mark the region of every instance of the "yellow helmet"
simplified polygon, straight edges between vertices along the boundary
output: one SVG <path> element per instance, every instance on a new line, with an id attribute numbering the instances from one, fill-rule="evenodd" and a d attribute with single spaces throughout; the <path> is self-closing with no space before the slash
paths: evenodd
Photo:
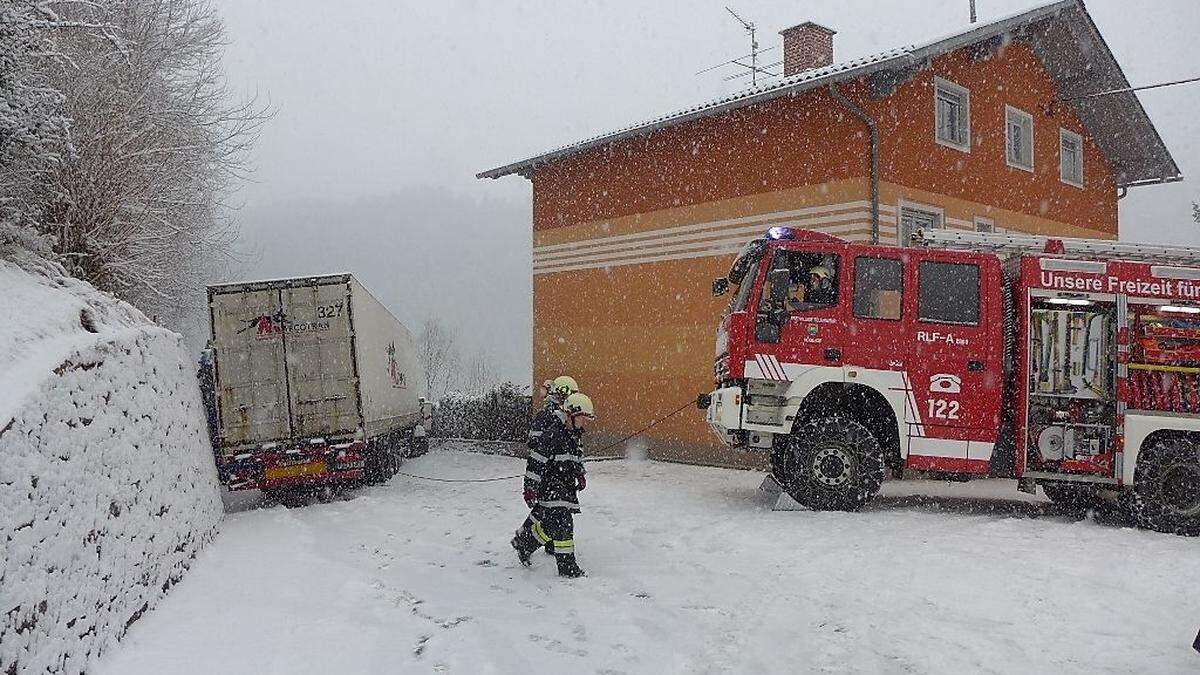
<path id="1" fill-rule="evenodd" d="M 832 277 L 830 270 L 826 267 L 818 265 L 810 269 L 810 275 L 815 275 L 824 280 L 828 280 Z"/>
<path id="2" fill-rule="evenodd" d="M 579 388 L 575 379 L 569 376 L 563 375 L 554 379 L 551 386 L 551 392 L 565 398 L 574 393 L 578 392 Z"/>
<path id="3" fill-rule="evenodd" d="M 569 416 L 573 417 L 577 415 L 581 415 L 593 419 L 595 418 L 594 408 L 591 399 L 586 395 L 580 392 L 576 392 L 569 395 L 564 402 L 562 408 Z"/>

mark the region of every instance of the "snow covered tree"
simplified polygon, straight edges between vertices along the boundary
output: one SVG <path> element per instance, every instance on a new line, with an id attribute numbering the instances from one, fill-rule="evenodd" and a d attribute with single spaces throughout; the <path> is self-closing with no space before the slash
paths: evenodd
<path id="1" fill-rule="evenodd" d="M 51 84 L 62 94 L 63 112 L 71 121 L 71 152 L 53 166 L 46 189 L 54 198 L 44 218 L 47 231 L 55 237 L 54 249 L 70 270 L 99 287 L 113 292 L 173 326 L 202 302 L 204 276 L 215 260 L 228 255 L 235 235 L 225 201 L 233 184 L 246 175 L 246 155 L 267 115 L 252 102 L 235 102 L 224 82 L 219 63 L 225 41 L 224 26 L 213 8 L 205 0 L 63 0 L 39 3 L 59 21 L 75 29 L 61 32 L 56 44 L 61 57 L 50 73 Z"/>
<path id="2" fill-rule="evenodd" d="M 48 253 L 50 240 L 37 229 L 48 197 L 44 187 L 48 174 L 66 152 L 66 121 L 61 113 L 62 96 L 51 85 L 47 70 L 55 58 L 51 34 L 57 23 L 54 15 L 36 0 L 0 0 L 0 255 L 25 250 Z"/>

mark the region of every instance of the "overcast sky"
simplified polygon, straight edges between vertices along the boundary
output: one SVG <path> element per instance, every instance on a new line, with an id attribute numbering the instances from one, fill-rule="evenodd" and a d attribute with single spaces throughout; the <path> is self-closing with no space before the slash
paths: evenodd
<path id="1" fill-rule="evenodd" d="M 747 52 L 749 40 L 723 7 L 726 3 L 757 25 L 766 60 L 778 60 L 779 30 L 809 19 L 835 29 L 836 61 L 940 36 L 967 24 L 968 0 L 819 0 L 764 2 L 658 0 L 654 2 L 409 2 L 390 0 L 214 0 L 225 17 L 230 43 L 225 63 L 232 88 L 268 98 L 279 111 L 264 132 L 254 157 L 257 181 L 240 193 L 246 269 L 237 275 L 258 277 L 347 270 L 356 273 L 412 328 L 434 312 L 460 333 L 464 353 L 485 352 L 503 376 L 527 382 L 530 368 L 530 186 L 523 178 L 477 181 L 474 173 L 739 89 L 746 80 L 722 81 L 731 69 L 695 75 L 701 69 Z M 1200 228 L 1190 220 L 1191 201 L 1199 197 L 1200 85 L 1143 92 L 1142 102 L 1187 178 L 1182 184 L 1138 188 L 1120 203 L 1123 239 L 1197 244 Z M 1200 28 L 1200 4 L 1192 0 L 1090 0 L 1088 8 L 1132 84 L 1147 84 L 1200 75 L 1200 62 L 1193 55 Z M 981 21 L 1041 4 L 1024 0 L 977 0 Z"/>

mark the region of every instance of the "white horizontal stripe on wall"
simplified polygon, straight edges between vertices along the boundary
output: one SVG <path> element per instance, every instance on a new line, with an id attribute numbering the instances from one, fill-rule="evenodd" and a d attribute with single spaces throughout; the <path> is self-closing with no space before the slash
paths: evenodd
<path id="1" fill-rule="evenodd" d="M 869 207 L 869 203 L 864 201 L 857 201 L 845 203 L 810 207 L 795 210 L 767 213 L 744 217 L 658 229 L 650 231 L 609 236 L 535 247 L 535 252 L 546 252 L 597 245 L 610 242 L 657 238 L 665 236 L 718 228 L 764 222 L 778 219 L 797 218 L 817 213 L 832 213 Z"/>
<path id="2" fill-rule="evenodd" d="M 553 258 L 542 257 L 535 254 L 533 261 L 535 269 L 542 266 L 571 264 L 577 262 L 594 262 L 602 260 L 614 260 L 624 257 L 717 247 L 732 243 L 744 244 L 757 236 L 761 236 L 763 230 L 756 228 L 740 228 L 736 230 L 723 232 L 721 239 L 708 239 L 696 241 L 680 241 L 675 238 L 648 242 L 634 249 L 607 249 L 596 251 L 591 250 Z M 846 218 L 827 219 L 831 222 L 819 223 L 810 221 L 792 222 L 785 224 L 792 227 L 809 229 L 829 234 L 838 235 L 851 232 L 862 226 L 864 214 L 854 214 Z"/>

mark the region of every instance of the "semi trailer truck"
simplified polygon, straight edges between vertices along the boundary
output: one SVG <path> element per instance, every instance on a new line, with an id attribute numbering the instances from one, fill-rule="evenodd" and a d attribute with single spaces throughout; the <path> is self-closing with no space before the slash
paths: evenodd
<path id="1" fill-rule="evenodd" d="M 395 473 L 404 457 L 422 454 L 427 448 L 431 409 L 424 399 L 425 376 L 407 329 L 351 274 L 329 275 L 214 285 L 208 288 L 211 335 L 215 459 L 223 482 L 230 490 L 261 489 L 285 501 L 303 501 L 313 490 L 384 481 Z"/>
<path id="2" fill-rule="evenodd" d="M 899 478 L 907 468 L 962 480 L 988 475 L 1016 477 L 1021 491 L 1042 490 L 1052 501 L 1084 506 L 1109 499 L 1141 526 L 1165 532 L 1200 535 L 1200 250 L 1096 240 L 938 230 L 917 231 L 910 247 L 859 244 L 816 232 L 777 227 L 745 246 L 726 277 L 714 281 L 714 294 L 735 290 L 716 332 L 715 390 L 699 398 L 710 426 L 727 446 L 768 453 L 775 480 L 797 501 L 814 509 L 855 510 L 876 495 L 888 470 Z"/>

